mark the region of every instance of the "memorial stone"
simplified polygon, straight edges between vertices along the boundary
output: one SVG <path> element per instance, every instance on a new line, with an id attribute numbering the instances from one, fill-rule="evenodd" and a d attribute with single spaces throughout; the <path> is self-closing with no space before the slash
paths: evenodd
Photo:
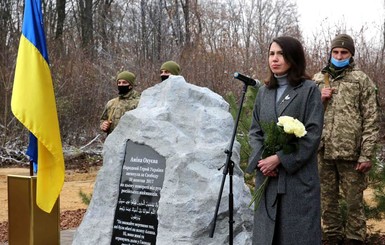
<path id="1" fill-rule="evenodd" d="M 217 170 L 227 161 L 225 151 L 229 145 L 234 125 L 234 121 L 229 111 L 229 105 L 221 96 L 208 89 L 190 84 L 181 76 L 171 76 L 167 80 L 143 91 L 137 108 L 125 113 L 116 128 L 106 139 L 103 150 L 103 165 L 97 176 L 91 202 L 81 224 L 76 231 L 73 241 L 73 245 L 106 244 L 208 245 L 229 244 L 229 196 L 229 182 L 227 177 L 220 204 L 214 237 L 209 236 L 223 174 L 223 170 Z M 233 179 L 234 210 L 234 235 L 233 244 L 251 244 L 253 217 L 253 210 L 247 206 L 251 199 L 250 191 L 244 182 L 243 173 L 239 167 L 239 145 L 236 141 L 232 153 L 232 160 L 235 164 Z"/>

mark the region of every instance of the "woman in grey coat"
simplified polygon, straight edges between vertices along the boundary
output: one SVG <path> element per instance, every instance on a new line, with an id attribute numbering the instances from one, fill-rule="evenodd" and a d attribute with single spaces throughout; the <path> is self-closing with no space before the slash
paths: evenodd
<path id="1" fill-rule="evenodd" d="M 256 171 L 256 189 L 261 185 L 265 177 L 269 176 L 270 179 L 254 216 L 253 244 L 267 245 L 271 244 L 288 245 L 312 245 L 321 244 L 320 191 L 320 183 L 317 166 L 317 149 L 319 144 L 323 126 L 323 107 L 319 90 L 306 74 L 306 63 L 302 44 L 296 39 L 291 37 L 283 36 L 274 39 L 269 48 L 269 59 L 270 77 L 265 86 L 261 87 L 258 92 L 254 107 L 252 123 L 250 130 L 250 143 L 252 151 L 247 172 Z M 285 154 L 281 149 L 272 155 L 262 159 L 262 154 L 264 147 L 265 132 L 261 125 L 265 122 L 277 122 L 279 116 L 290 116 L 302 122 L 307 132 L 305 136 L 295 139 L 296 150 Z"/>

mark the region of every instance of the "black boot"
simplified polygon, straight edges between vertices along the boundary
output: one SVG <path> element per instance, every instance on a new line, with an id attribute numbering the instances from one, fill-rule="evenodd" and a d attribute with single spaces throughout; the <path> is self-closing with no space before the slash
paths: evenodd
<path id="1" fill-rule="evenodd" d="M 364 242 L 362 241 L 357 240 L 353 239 L 347 239 L 345 245 L 364 245 Z"/>
<path id="2" fill-rule="evenodd" d="M 344 241 L 340 239 L 336 238 L 330 238 L 325 241 L 323 241 L 323 245 L 343 245 L 344 243 Z"/>

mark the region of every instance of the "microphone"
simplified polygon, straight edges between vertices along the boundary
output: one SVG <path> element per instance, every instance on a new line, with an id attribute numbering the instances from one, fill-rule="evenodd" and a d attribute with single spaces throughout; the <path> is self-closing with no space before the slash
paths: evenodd
<path id="1" fill-rule="evenodd" d="M 237 72 L 234 73 L 234 78 L 235 78 L 245 83 L 245 85 L 250 86 L 258 87 L 260 85 L 260 81 L 255 81 L 255 80 L 251 78 L 241 74 Z"/>

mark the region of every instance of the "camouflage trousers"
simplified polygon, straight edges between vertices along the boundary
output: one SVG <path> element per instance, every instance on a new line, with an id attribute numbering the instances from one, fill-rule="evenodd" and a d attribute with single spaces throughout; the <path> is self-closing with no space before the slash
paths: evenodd
<path id="1" fill-rule="evenodd" d="M 323 240 L 336 239 L 352 239 L 364 241 L 366 234 L 366 219 L 364 209 L 363 191 L 366 189 L 367 185 L 365 174 L 355 170 L 356 162 L 352 161 L 334 160 L 324 160 L 322 154 L 318 155 L 319 166 L 319 171 L 321 183 L 321 198 L 322 218 Z"/>

